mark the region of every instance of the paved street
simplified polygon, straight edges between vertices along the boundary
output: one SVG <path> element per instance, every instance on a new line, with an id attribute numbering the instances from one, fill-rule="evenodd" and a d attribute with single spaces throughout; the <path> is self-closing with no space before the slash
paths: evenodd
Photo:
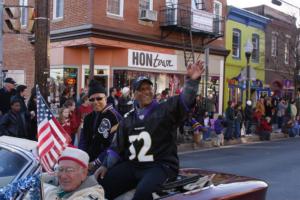
<path id="1" fill-rule="evenodd" d="M 259 178 L 264 180 L 269 184 L 269 188 L 267 198 L 269 200 L 300 200 L 300 154 L 300 137 L 287 139 L 277 141 L 258 143 L 254 144 L 240 145 L 218 149 L 208 150 L 204 150 L 197 152 L 182 154 L 180 155 L 181 167 L 197 167 L 205 169 L 220 171 Z"/>

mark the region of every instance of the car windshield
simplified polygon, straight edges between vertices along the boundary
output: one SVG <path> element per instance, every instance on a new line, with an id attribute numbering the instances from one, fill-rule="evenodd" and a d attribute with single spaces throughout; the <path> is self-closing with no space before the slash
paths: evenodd
<path id="1" fill-rule="evenodd" d="M 1 160 L 0 165 L 0 187 L 6 186 L 8 184 L 17 176 L 22 169 L 26 164 L 28 162 L 25 158 L 20 155 L 16 153 L 0 147 L 0 156 Z"/>

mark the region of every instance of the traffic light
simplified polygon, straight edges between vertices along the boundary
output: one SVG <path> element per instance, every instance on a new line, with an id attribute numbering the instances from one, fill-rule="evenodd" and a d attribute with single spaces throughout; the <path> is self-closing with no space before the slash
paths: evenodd
<path id="1" fill-rule="evenodd" d="M 6 7 L 5 10 L 7 14 L 8 19 L 5 19 L 5 22 L 8 28 L 16 33 L 20 33 L 21 28 L 21 24 L 20 20 L 21 14 L 20 7 Z"/>
<path id="2" fill-rule="evenodd" d="M 278 6 L 281 6 L 282 4 L 283 3 L 279 0 L 272 0 L 272 3 Z"/>
<path id="3" fill-rule="evenodd" d="M 28 8 L 28 18 L 27 31 L 31 33 L 35 32 L 34 31 L 34 27 L 35 19 L 36 15 L 35 10 L 36 9 L 28 7 L 27 10 Z"/>

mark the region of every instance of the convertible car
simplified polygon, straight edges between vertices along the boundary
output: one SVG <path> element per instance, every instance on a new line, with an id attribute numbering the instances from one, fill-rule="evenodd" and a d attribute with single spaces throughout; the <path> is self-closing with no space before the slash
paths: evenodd
<path id="1" fill-rule="evenodd" d="M 264 200 L 266 196 L 268 185 L 263 181 L 248 177 L 211 171 L 198 169 L 181 169 L 180 174 L 176 179 L 164 184 L 161 189 L 153 194 L 154 199 L 173 200 L 253 200 Z M 2 199 L 1 192 L 4 188 L 21 179 L 32 176 L 39 173 L 41 169 L 37 157 L 36 149 L 37 143 L 33 141 L 5 136 L 0 136 L 0 155 L 1 159 L 0 164 L 0 199 Z M 117 198 L 119 200 L 131 199 L 132 191 Z M 13 199 L 23 199 L 26 193 L 18 193 Z"/>

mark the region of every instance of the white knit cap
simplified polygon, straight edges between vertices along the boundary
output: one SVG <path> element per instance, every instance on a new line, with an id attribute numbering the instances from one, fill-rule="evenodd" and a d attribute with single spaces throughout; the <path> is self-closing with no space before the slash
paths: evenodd
<path id="1" fill-rule="evenodd" d="M 130 89 L 128 87 L 124 87 L 122 90 L 122 94 L 125 95 L 129 93 Z"/>
<path id="2" fill-rule="evenodd" d="M 89 159 L 89 155 L 85 152 L 79 149 L 75 148 L 67 147 L 62 153 L 62 154 L 59 159 L 58 162 L 62 160 L 70 160 L 75 162 L 82 166 L 82 167 L 87 168 L 88 168 Z"/>
<path id="3" fill-rule="evenodd" d="M 249 100 L 246 102 L 248 106 L 251 106 L 252 104 L 253 103 Z"/>

